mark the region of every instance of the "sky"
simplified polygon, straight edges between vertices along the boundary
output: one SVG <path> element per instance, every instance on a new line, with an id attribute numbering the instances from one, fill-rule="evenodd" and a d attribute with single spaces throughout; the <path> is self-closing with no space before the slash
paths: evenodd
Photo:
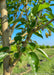
<path id="1" fill-rule="evenodd" d="M 51 33 L 51 37 L 50 35 L 47 39 L 45 35 L 45 30 L 43 30 L 42 33 L 43 39 L 33 34 L 31 38 L 31 39 L 35 41 L 40 45 L 50 45 L 50 46 L 54 45 L 54 33 L 52 31 Z M 12 40 L 14 38 L 17 32 L 21 32 L 20 31 L 15 29 L 12 36 Z M 54 7 L 51 7 L 53 13 L 54 15 Z M 53 24 L 54 26 L 54 23 Z"/>

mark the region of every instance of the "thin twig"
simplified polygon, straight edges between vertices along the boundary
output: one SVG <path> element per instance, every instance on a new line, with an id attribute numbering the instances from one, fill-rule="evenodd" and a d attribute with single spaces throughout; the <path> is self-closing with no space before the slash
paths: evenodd
<path id="1" fill-rule="evenodd" d="M 40 29 L 44 29 L 47 25 L 53 21 L 54 21 L 54 17 L 53 19 L 47 22 L 47 23 L 40 27 L 35 28 L 34 31 L 36 31 Z"/>

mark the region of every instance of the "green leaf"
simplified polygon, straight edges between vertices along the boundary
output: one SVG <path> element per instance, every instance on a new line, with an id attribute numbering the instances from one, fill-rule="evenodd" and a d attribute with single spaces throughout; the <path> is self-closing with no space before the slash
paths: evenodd
<path id="1" fill-rule="evenodd" d="M 50 4 L 50 6 L 54 6 L 54 4 Z"/>
<path id="2" fill-rule="evenodd" d="M 23 52 L 27 49 L 25 47 L 21 47 L 20 51 Z"/>
<path id="3" fill-rule="evenodd" d="M 4 47 L 0 49 L 0 53 L 1 51 L 5 51 L 9 50 L 9 47 Z"/>
<path id="4" fill-rule="evenodd" d="M 22 24 L 26 23 L 24 18 L 18 19 L 20 18 L 13 20 L 9 23 L 9 25 L 13 23 L 17 23 L 17 22 L 21 21 Z"/>
<path id="5" fill-rule="evenodd" d="M 15 19 L 17 20 L 12 20 L 9 24 L 9 25 L 13 23 L 16 23 L 20 21 L 19 19 Z"/>
<path id="6" fill-rule="evenodd" d="M 32 10 L 33 15 L 36 16 L 37 10 L 38 12 L 38 7 L 39 5 L 38 4 L 34 6 Z"/>
<path id="7" fill-rule="evenodd" d="M 14 56 L 17 60 L 19 57 L 19 53 L 15 53 Z"/>
<path id="8" fill-rule="evenodd" d="M 3 63 L 4 62 L 0 62 L 0 68 L 1 66 Z"/>
<path id="9" fill-rule="evenodd" d="M 15 35 L 21 36 L 27 31 L 25 30 L 22 32 L 20 32 Z"/>
<path id="10" fill-rule="evenodd" d="M 16 34 L 16 35 L 20 36 L 24 33 L 20 32 Z"/>
<path id="11" fill-rule="evenodd" d="M 52 12 L 52 9 L 49 7 L 45 9 L 49 10 L 48 11 Z"/>
<path id="12" fill-rule="evenodd" d="M 32 0 L 36 2 L 38 0 Z"/>
<path id="13" fill-rule="evenodd" d="M 23 38 L 19 35 L 20 36 L 17 36 L 14 38 L 15 42 L 23 40 L 21 39 Z"/>
<path id="14" fill-rule="evenodd" d="M 41 49 L 40 48 L 36 48 L 36 50 L 37 50 L 41 53 L 48 59 L 49 59 L 47 54 Z"/>
<path id="15" fill-rule="evenodd" d="M 53 27 L 53 23 L 48 24 Z"/>
<path id="16" fill-rule="evenodd" d="M 35 32 L 33 33 L 39 37 L 43 38 L 42 34 L 39 33 L 39 32 Z"/>
<path id="17" fill-rule="evenodd" d="M 47 26 L 49 29 L 50 30 L 53 32 L 54 32 L 54 28 L 52 26 L 49 25 Z"/>
<path id="18" fill-rule="evenodd" d="M 25 18 L 21 18 L 20 20 L 22 24 L 26 24 L 26 22 Z"/>
<path id="19" fill-rule="evenodd" d="M 5 57 L 6 55 L 7 57 L 8 53 L 2 52 L 0 52 L 0 60 L 3 60 Z"/>
<path id="20" fill-rule="evenodd" d="M 13 20 L 13 16 L 9 18 L 8 21 L 9 22 Z"/>
<path id="21" fill-rule="evenodd" d="M 13 53 L 15 51 L 10 51 L 7 53 Z"/>
<path id="22" fill-rule="evenodd" d="M 32 20 L 30 27 L 32 27 L 32 29 L 35 25 L 36 21 L 34 20 Z"/>
<path id="23" fill-rule="evenodd" d="M 31 28 L 28 29 L 27 27 L 27 32 L 30 33 L 31 29 Z"/>
<path id="24" fill-rule="evenodd" d="M 30 44 L 29 42 L 29 48 L 30 46 L 31 50 L 34 50 L 36 46 L 35 43 L 31 42 Z"/>
<path id="25" fill-rule="evenodd" d="M 46 16 L 51 19 L 53 19 L 54 18 L 53 14 L 49 14 L 45 13 L 45 17 Z"/>
<path id="26" fill-rule="evenodd" d="M 39 59 L 37 55 L 33 52 L 30 52 L 29 54 L 30 58 L 29 56 L 30 60 L 29 59 L 31 66 L 32 67 L 34 72 L 37 72 L 38 71 Z"/>
<path id="27" fill-rule="evenodd" d="M 44 4 L 40 4 L 38 8 L 38 12 L 42 10 L 43 9 L 47 8 L 51 5 L 48 3 L 42 3 Z"/>
<path id="28" fill-rule="evenodd" d="M 17 28 L 21 26 L 23 24 L 19 24 L 14 28 Z"/>

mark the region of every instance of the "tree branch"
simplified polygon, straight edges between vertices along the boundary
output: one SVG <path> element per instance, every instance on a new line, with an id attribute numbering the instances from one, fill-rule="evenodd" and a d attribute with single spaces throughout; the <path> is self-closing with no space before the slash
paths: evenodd
<path id="1" fill-rule="evenodd" d="M 54 17 L 53 19 L 49 21 L 44 25 L 40 27 L 36 27 L 36 28 L 32 30 L 35 31 L 36 31 L 43 28 L 44 29 L 47 25 L 53 21 L 54 21 Z M 27 32 L 23 34 L 22 37 L 23 37 L 25 36 L 29 34 Z M 12 41 L 11 39 L 10 44 L 15 41 L 13 39 Z M 28 36 L 27 39 L 28 41 Z"/>
<path id="2" fill-rule="evenodd" d="M 18 22 L 16 23 L 11 27 L 9 28 L 12 29 L 12 31 L 13 31 Z M 23 13 L 22 11 L 19 17 L 20 19 Z"/>
<path id="3" fill-rule="evenodd" d="M 11 27 L 9 28 L 13 30 L 17 23 L 16 23 Z M 15 15 L 15 20 L 16 18 L 16 13 Z"/>
<path id="4" fill-rule="evenodd" d="M 12 31 L 14 29 L 18 22 L 16 23 L 11 27 L 10 28 Z"/>
<path id="5" fill-rule="evenodd" d="M 23 34 L 22 37 L 26 36 L 28 33 L 27 32 Z"/>
<path id="6" fill-rule="evenodd" d="M 33 32 L 32 29 L 30 33 L 31 34 L 28 34 L 26 39 L 22 46 L 25 47 L 27 46 L 27 42 L 28 43 Z M 20 55 L 18 59 L 14 59 L 13 64 L 12 62 L 12 67 L 14 67 L 19 60 L 22 55 L 22 53 L 23 52 L 19 51 L 19 55 Z"/>
<path id="7" fill-rule="evenodd" d="M 10 46 L 15 40 L 13 40 L 15 39 L 11 40 L 11 37 L 9 37 L 10 43 L 9 41 Z M 29 34 L 27 32 L 23 34 L 22 37 L 26 36 L 27 35 Z"/>
<path id="8" fill-rule="evenodd" d="M 9 44 L 11 45 L 14 41 L 14 39 L 12 40 L 10 40 Z"/>
<path id="9" fill-rule="evenodd" d="M 35 28 L 34 31 L 36 31 L 40 29 L 44 29 L 47 25 L 53 21 L 54 21 L 54 17 L 53 19 L 47 22 L 47 23 L 40 27 Z"/>

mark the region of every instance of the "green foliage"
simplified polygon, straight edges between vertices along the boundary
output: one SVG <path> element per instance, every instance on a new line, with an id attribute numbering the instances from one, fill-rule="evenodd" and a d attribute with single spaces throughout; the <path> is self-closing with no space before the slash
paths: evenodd
<path id="1" fill-rule="evenodd" d="M 23 47 L 19 50 L 22 52 L 23 52 L 27 49 L 24 47 Z"/>
<path id="2" fill-rule="evenodd" d="M 14 42 L 12 43 L 10 44 L 13 45 L 16 43 Z"/>
<path id="3" fill-rule="evenodd" d="M 8 53 L 4 52 L 0 52 L 0 61 L 4 59 L 6 55 L 7 57 Z"/>
<path id="4" fill-rule="evenodd" d="M 54 32 L 54 28 L 51 26 L 47 26 L 49 29 L 50 30 L 53 32 Z"/>
<path id="5" fill-rule="evenodd" d="M 14 56 L 17 60 L 19 57 L 19 53 L 15 53 Z"/>
<path id="6" fill-rule="evenodd" d="M 37 72 L 39 63 L 39 59 L 37 55 L 33 52 L 31 52 L 29 53 L 30 57 L 29 56 L 30 60 L 29 61 L 31 65 L 33 70 L 34 70 L 35 74 Z"/>
<path id="7" fill-rule="evenodd" d="M 0 62 L 0 68 L 1 66 L 3 63 L 4 62 Z"/>
<path id="8" fill-rule="evenodd" d="M 42 34 L 38 32 L 33 33 L 39 37 L 43 38 Z"/>
<path id="9" fill-rule="evenodd" d="M 51 5 L 48 3 L 42 3 L 44 4 L 39 4 L 38 11 L 42 11 L 41 10 L 49 7 Z"/>
<path id="10" fill-rule="evenodd" d="M 36 14 L 38 10 L 39 5 L 37 3 L 37 6 L 36 4 L 32 10 L 33 15 L 36 16 Z"/>
<path id="11" fill-rule="evenodd" d="M 15 42 L 23 40 L 21 39 L 23 38 L 19 35 L 20 36 L 17 36 L 14 38 Z"/>
<path id="12" fill-rule="evenodd" d="M 35 15 L 33 16 L 36 16 L 36 12 L 37 13 L 43 9 L 47 8 L 51 5 L 48 3 L 42 3 L 44 4 L 39 4 L 38 6 L 38 4 L 34 6 L 33 11 L 32 9 L 32 13 Z"/>
<path id="13" fill-rule="evenodd" d="M 50 48 L 49 44 L 48 46 L 47 44 L 46 48 Z"/>
<path id="14" fill-rule="evenodd" d="M 54 44 L 53 46 L 50 47 L 53 48 L 54 48 Z"/>
<path id="15" fill-rule="evenodd" d="M 41 50 L 42 49 L 45 49 L 47 47 L 44 45 L 40 45 Z"/>
<path id="16" fill-rule="evenodd" d="M 52 13 L 52 9 L 49 7 L 54 5 L 54 4 L 51 4 L 51 1 L 54 1 L 52 0 L 50 0 L 50 2 L 49 1 L 47 2 L 42 0 L 38 0 L 37 2 L 37 0 L 33 0 L 32 2 L 32 0 L 28 0 L 28 4 L 27 5 L 26 0 L 6 0 L 7 9 L 8 13 L 8 19 L 9 25 L 8 23 L 9 27 L 8 28 L 12 26 L 13 25 L 17 24 L 15 28 L 16 29 L 21 31 L 19 32 L 18 32 L 14 38 L 15 41 L 10 45 L 15 45 L 15 44 L 19 46 L 20 48 L 20 50 L 19 50 L 21 53 L 25 52 L 26 54 L 26 51 L 28 55 L 28 52 L 31 58 L 32 63 L 31 63 L 33 70 L 37 72 L 39 63 L 39 59 L 37 55 L 33 52 L 36 47 L 38 51 L 42 53 L 45 57 L 48 57 L 46 53 L 43 51 L 41 50 L 45 48 L 47 47 L 43 45 L 42 46 L 38 46 L 40 45 L 33 43 L 35 42 L 30 42 L 30 39 L 32 35 L 30 37 L 30 34 L 34 34 L 38 36 L 39 37 L 43 38 L 42 33 L 42 31 L 44 28 L 43 29 L 41 27 L 45 25 L 49 20 L 50 18 L 50 20 L 54 18 L 54 14 Z M 13 54 L 11 55 L 15 57 L 14 58 L 18 59 L 20 55 L 19 55 L 17 47 L 16 45 L 16 48 L 11 48 L 12 50 L 8 53 Z M 3 52 L 2 54 L 2 51 L 6 51 L 10 48 L 6 47 L 4 47 L 0 49 L 0 53 L 1 51 L 0 55 L 0 59 L 2 59 L 5 55 L 6 57 L 6 53 Z M 49 23 L 48 26 L 44 27 L 47 29 L 52 30 L 50 31 L 54 32 L 53 23 Z M 27 32 L 28 34 L 23 37 L 21 36 L 25 33 Z M 35 32 L 34 28 L 35 29 L 36 27 L 37 31 Z M 34 6 L 29 6 L 32 4 Z M 41 28 L 40 30 L 37 29 Z M 19 14 L 23 13 L 22 14 L 22 15 Z M 11 32 L 13 30 L 12 28 Z M 19 23 L 20 21 L 20 25 Z M 1 28 L 1 24 L 0 26 Z"/>
<path id="17" fill-rule="evenodd" d="M 38 48 L 35 49 L 37 50 L 41 53 L 47 58 L 48 58 L 48 56 L 42 49 Z"/>
<path id="18" fill-rule="evenodd" d="M 2 47 L 4 48 L 0 48 L 0 52 L 4 51 L 2 52 L 4 52 L 10 49 L 8 48 L 10 47 Z"/>
<path id="19" fill-rule="evenodd" d="M 19 24 L 14 28 L 18 28 L 17 29 L 23 24 Z"/>
<path id="20" fill-rule="evenodd" d="M 40 48 L 40 45 L 38 44 L 36 44 L 36 48 Z"/>
<path id="21" fill-rule="evenodd" d="M 53 56 L 51 59 L 50 57 L 50 61 L 45 60 L 45 58 L 42 58 L 44 57 L 40 54 L 41 53 L 36 51 L 37 55 L 38 55 L 40 60 L 42 59 L 43 60 L 41 64 L 39 66 L 37 75 L 41 74 L 42 75 L 47 73 L 51 75 L 51 73 L 53 73 L 54 68 L 53 70 L 54 65 L 53 61 L 54 63 L 54 58 L 53 54 L 54 56 L 54 49 L 50 48 L 48 49 L 44 49 L 45 52 L 50 56 Z M 28 60 L 28 55 L 24 56 L 26 55 L 22 55 L 21 59 L 22 57 L 22 62 L 17 63 L 17 64 L 14 68 L 12 74 L 12 75 L 17 74 L 24 73 L 22 72 L 27 72 L 28 70 L 28 69 L 27 65 L 24 65 L 28 63 L 29 65 Z M 32 73 L 34 72 L 31 70 L 31 71 L 25 74 L 26 75 L 36 75 Z M 0 71 L 1 73 L 1 69 Z M 49 54 L 50 54 L 51 55 L 49 55 Z M 40 57 L 41 57 L 41 58 L 40 59 Z M 29 68 L 30 68 L 30 67 L 29 66 Z"/>
<path id="22" fill-rule="evenodd" d="M 45 13 L 45 14 L 49 19 L 53 19 L 54 15 L 50 12 L 50 14 L 48 13 L 49 14 Z M 48 12 L 48 9 L 47 10 Z"/>
<path id="23" fill-rule="evenodd" d="M 34 50 L 36 46 L 35 43 L 31 42 L 30 44 L 29 42 L 30 49 L 33 50 Z"/>
<path id="24" fill-rule="evenodd" d="M 42 75 L 45 73 L 52 75 L 54 72 L 54 70 L 53 65 L 54 67 L 53 61 L 54 61 L 53 57 L 49 60 L 51 61 L 44 61 L 39 68 L 39 71 L 38 71 L 40 74 L 43 73 Z"/>

